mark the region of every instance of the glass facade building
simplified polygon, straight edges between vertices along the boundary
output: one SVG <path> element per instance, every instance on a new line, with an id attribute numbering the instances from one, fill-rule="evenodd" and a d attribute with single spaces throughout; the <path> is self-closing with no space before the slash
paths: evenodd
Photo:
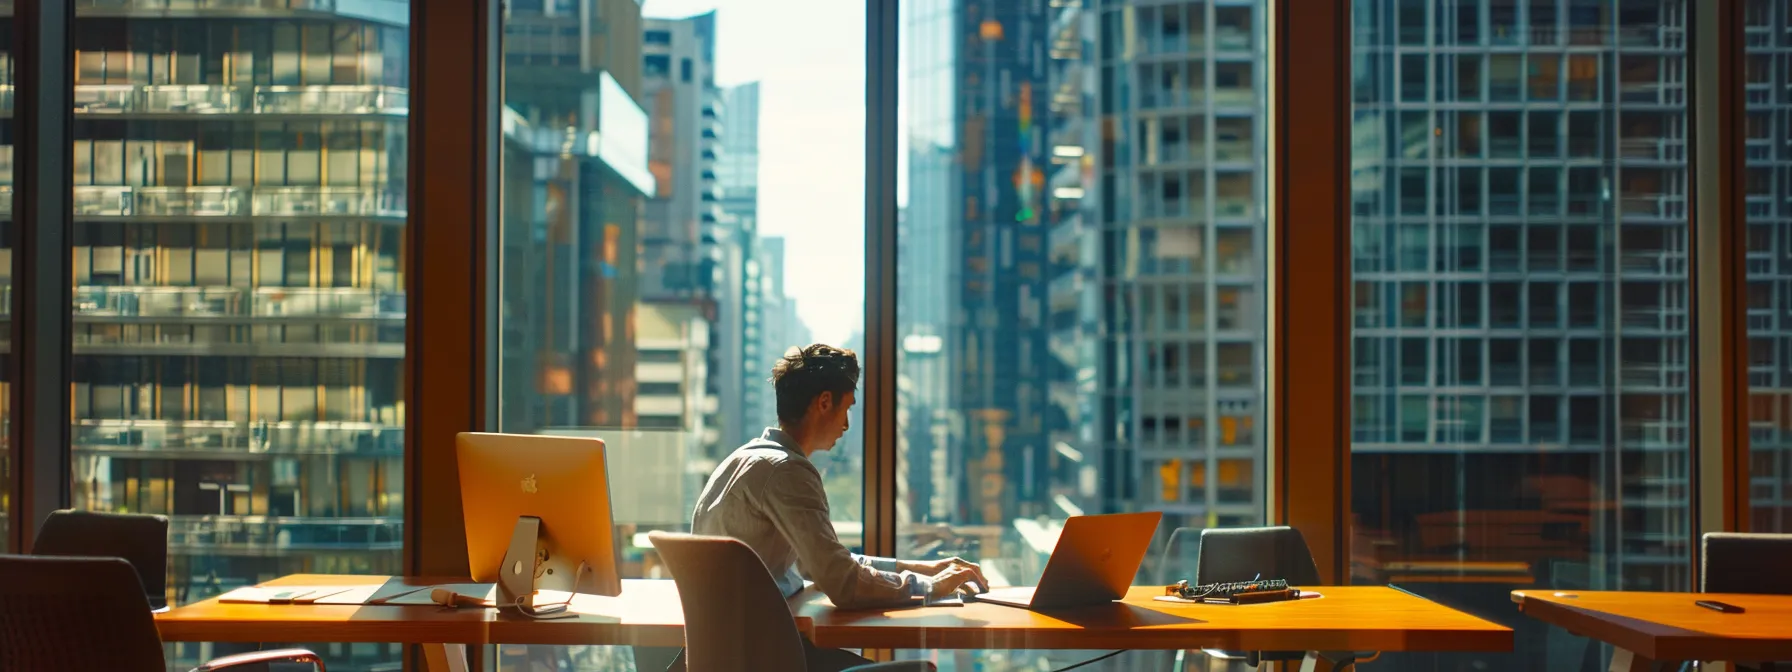
<path id="1" fill-rule="evenodd" d="M 402 541 L 403 356 L 408 37 L 406 4 L 368 2 L 369 15 L 302 10 L 249 13 L 220 4 L 187 16 L 139 9 L 136 3 L 83 3 L 75 32 L 74 214 L 74 506 L 93 510 L 159 513 L 171 516 L 171 602 L 185 603 L 234 587 L 299 571 L 395 573 Z"/>

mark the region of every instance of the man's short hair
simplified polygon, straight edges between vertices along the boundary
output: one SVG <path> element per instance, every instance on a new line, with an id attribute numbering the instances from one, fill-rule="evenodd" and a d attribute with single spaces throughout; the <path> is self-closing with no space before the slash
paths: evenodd
<path id="1" fill-rule="evenodd" d="M 854 351 L 817 343 L 801 348 L 791 347 L 774 367 L 770 377 L 776 392 L 778 420 L 783 424 L 795 424 L 801 422 L 814 399 L 824 392 L 831 392 L 837 401 L 855 389 L 860 375 L 860 366 Z"/>

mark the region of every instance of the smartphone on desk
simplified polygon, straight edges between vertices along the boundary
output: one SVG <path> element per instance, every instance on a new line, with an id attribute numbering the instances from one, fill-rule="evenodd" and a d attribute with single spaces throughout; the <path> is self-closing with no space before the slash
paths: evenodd
<path id="1" fill-rule="evenodd" d="M 1745 611 L 1742 607 L 1715 600 L 1701 600 L 1694 603 L 1698 606 L 1724 613 L 1742 613 Z"/>

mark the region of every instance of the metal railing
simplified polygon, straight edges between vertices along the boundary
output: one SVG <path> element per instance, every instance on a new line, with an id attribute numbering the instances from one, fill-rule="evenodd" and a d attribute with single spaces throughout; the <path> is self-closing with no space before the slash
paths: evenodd
<path id="1" fill-rule="evenodd" d="M 79 286 L 75 290 L 74 314 L 78 316 L 163 317 L 211 318 L 228 317 L 346 317 L 402 319 L 406 311 L 406 293 L 362 288 L 269 287 L 249 288 L 210 286 L 199 287 Z"/>
<path id="2" fill-rule="evenodd" d="M 254 112 L 261 113 L 304 114 L 407 114 L 409 107 L 408 90 L 394 87 L 358 85 L 323 85 L 319 86 L 277 86 L 255 87 Z"/>
<path id="3" fill-rule="evenodd" d="M 400 551 L 403 546 L 403 522 L 401 517 L 356 517 L 352 518 L 243 516 L 197 516 L 178 515 L 169 517 L 169 546 L 171 551 L 204 551 L 224 548 L 275 551 L 303 550 Z"/>
<path id="4" fill-rule="evenodd" d="M 406 115 L 409 110 L 409 90 L 401 87 L 366 85 L 255 86 L 197 84 L 124 84 L 80 84 L 73 88 L 74 113 L 79 115 L 140 114 L 183 114 L 206 115 L 224 114 L 351 115 Z M 10 113 L 14 109 L 15 88 L 12 84 L 0 87 L 0 112 Z"/>
<path id="5" fill-rule="evenodd" d="M 404 444 L 403 426 L 363 422 L 314 421 L 310 422 L 283 421 L 264 424 L 249 422 L 189 420 L 98 420 L 78 420 L 73 428 L 72 444 L 75 452 L 119 452 L 123 451 L 208 453 L 215 452 L 223 456 L 250 454 L 341 454 L 387 456 L 402 456 Z"/>
<path id="6" fill-rule="evenodd" d="M 402 218 L 407 214 L 404 192 L 363 187 L 305 186 L 253 188 L 226 186 L 159 187 L 101 186 L 87 185 L 74 187 L 73 204 L 76 216 L 101 217 L 163 216 L 168 217 L 296 216 L 312 215 Z M 10 210 L 12 198 L 11 187 L 0 188 L 0 207 Z"/>
<path id="7" fill-rule="evenodd" d="M 259 216 L 327 215 L 345 216 L 404 217 L 406 211 L 405 194 L 401 191 L 379 191 L 354 187 L 325 187 L 299 186 L 295 187 L 265 187 L 254 189 L 251 214 Z"/>
<path id="8" fill-rule="evenodd" d="M 332 12 L 337 10 L 337 0 L 74 0 L 76 10 L 282 10 Z"/>

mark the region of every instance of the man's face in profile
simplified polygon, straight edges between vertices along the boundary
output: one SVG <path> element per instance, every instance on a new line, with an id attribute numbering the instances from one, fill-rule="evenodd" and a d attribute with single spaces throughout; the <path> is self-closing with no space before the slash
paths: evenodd
<path id="1" fill-rule="evenodd" d="M 826 438 L 826 449 L 831 449 L 849 428 L 850 421 L 849 410 L 856 402 L 855 392 L 849 391 L 836 398 L 832 393 L 824 393 L 819 399 L 818 410 L 820 414 L 814 429 L 820 437 Z"/>

